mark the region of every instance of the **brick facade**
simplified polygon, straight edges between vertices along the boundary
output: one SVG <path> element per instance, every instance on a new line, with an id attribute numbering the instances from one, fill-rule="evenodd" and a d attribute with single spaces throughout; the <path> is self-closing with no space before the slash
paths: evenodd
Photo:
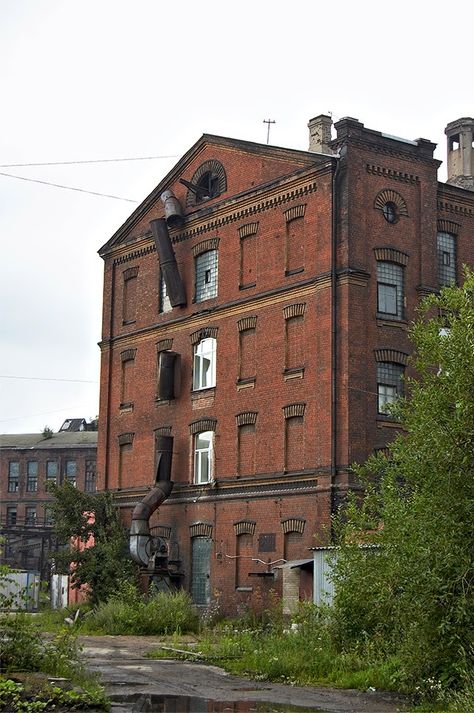
<path id="1" fill-rule="evenodd" d="M 397 426 L 381 409 L 384 399 L 391 400 L 397 388 L 387 364 L 404 370 L 410 349 L 407 330 L 421 296 L 439 289 L 437 232 L 455 234 L 458 277 L 463 263 L 473 263 L 474 192 L 437 182 L 437 165 L 430 141 L 409 142 L 369 130 L 352 118 L 336 123 L 337 136 L 329 145 L 332 155 L 283 149 L 204 135 L 100 251 L 105 263 L 98 473 L 98 487 L 115 491 L 127 522 L 134 507 L 155 484 L 156 434 L 173 436 L 172 492 L 150 523 L 166 534 L 169 554 L 183 585 L 202 603 L 217 597 L 228 612 L 282 587 L 276 563 L 309 557 L 308 548 L 329 540 L 331 514 L 351 484 L 349 466 L 389 443 Z M 170 189 L 184 210 L 181 225 L 170 222 L 169 231 L 187 303 L 170 309 L 160 287 L 160 267 L 150 222 L 165 216 L 160 194 Z M 161 352 L 175 353 L 175 398 L 160 398 Z M 206 349 L 215 347 L 215 380 L 205 356 L 195 350 L 200 343 Z M 196 467 L 203 476 L 206 482 L 196 483 Z"/>

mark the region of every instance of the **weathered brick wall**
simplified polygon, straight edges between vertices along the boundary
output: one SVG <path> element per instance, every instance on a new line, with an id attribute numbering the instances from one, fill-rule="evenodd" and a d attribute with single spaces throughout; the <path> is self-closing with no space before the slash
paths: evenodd
<path id="1" fill-rule="evenodd" d="M 308 548 L 328 539 L 331 508 L 350 483 L 349 464 L 386 445 L 398 430 L 392 420 L 377 416 L 376 350 L 411 351 L 407 330 L 421 296 L 438 289 L 436 231 L 448 219 L 458 234 L 458 273 L 463 262 L 473 264 L 474 195 L 456 188 L 438 185 L 432 144 L 395 141 L 343 119 L 334 148 L 347 147 L 335 178 L 338 196 L 336 220 L 333 224 L 331 160 L 259 147 L 245 149 L 226 140 L 205 141 L 181 160 L 176 173 L 165 183 L 186 207 L 186 188 L 178 181 L 179 175 L 189 181 L 203 161 L 219 159 L 227 173 L 227 193 L 196 207 L 187 207 L 184 227 L 170 231 L 188 305 L 159 313 L 159 264 L 148 221 L 164 214 L 158 195 L 144 204 L 104 253 L 105 267 L 98 478 L 102 488 L 119 488 L 119 435 L 133 434 L 128 466 L 122 476 L 119 494 L 127 520 L 133 503 L 143 497 L 154 480 L 154 432 L 163 427 L 174 437 L 172 478 L 176 488 L 153 522 L 170 525 L 172 546 L 183 562 L 184 587 L 190 587 L 191 524 L 201 522 L 212 525 L 211 592 L 228 610 L 281 590 L 281 577 L 258 576 L 273 568 L 267 562 L 308 557 Z M 406 256 L 404 319 L 386 320 L 377 315 L 376 255 L 388 248 Z M 190 423 L 208 417 L 216 418 L 214 485 L 193 486 L 193 449 Z M 217 339 L 217 386 L 204 391 L 192 392 L 193 337 L 199 330 L 211 327 Z M 194 248 L 209 238 L 218 239 L 218 297 L 194 303 Z M 331 263 L 333 227 L 336 231 L 337 273 L 337 436 L 336 473 L 331 475 L 332 353 Z M 168 402 L 157 401 L 157 344 L 180 354 L 180 397 Z M 123 325 L 124 271 L 136 272 L 136 321 Z M 254 533 L 241 535 L 241 545 L 265 563 L 238 556 L 238 522 L 254 521 Z M 302 532 L 290 542 L 281 521 L 300 516 L 305 522 Z M 396 201 L 400 215 L 390 224 L 382 213 L 383 199 Z M 127 406 L 123 408 L 123 352 L 133 349 L 133 360 L 127 363 Z M 256 413 L 252 427 L 239 425 L 238 414 Z M 253 591 L 236 591 L 246 579 Z"/>

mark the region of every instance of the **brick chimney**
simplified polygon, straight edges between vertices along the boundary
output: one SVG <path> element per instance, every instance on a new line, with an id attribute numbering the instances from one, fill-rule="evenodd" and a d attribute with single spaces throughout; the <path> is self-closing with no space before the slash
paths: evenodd
<path id="1" fill-rule="evenodd" d="M 465 117 L 449 123 L 445 129 L 445 133 L 447 137 L 447 157 L 448 183 L 473 191 L 474 191 L 474 119 L 469 117 Z"/>
<path id="2" fill-rule="evenodd" d="M 308 124 L 309 132 L 309 151 L 312 152 L 329 154 L 333 153 L 329 145 L 331 141 L 332 118 L 327 115 L 320 115 L 311 119 Z"/>

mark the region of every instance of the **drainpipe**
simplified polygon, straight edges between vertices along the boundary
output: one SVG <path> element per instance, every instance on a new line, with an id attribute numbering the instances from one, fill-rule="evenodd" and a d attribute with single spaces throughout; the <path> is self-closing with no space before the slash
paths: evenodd
<path id="1" fill-rule="evenodd" d="M 331 480 L 331 511 L 333 510 L 334 500 L 334 486 L 337 470 L 337 224 L 339 204 L 338 203 L 338 197 L 337 182 L 340 170 L 340 160 L 337 158 L 332 160 L 332 180 L 331 184 L 332 198 L 331 250 L 331 466 L 330 470 Z"/>

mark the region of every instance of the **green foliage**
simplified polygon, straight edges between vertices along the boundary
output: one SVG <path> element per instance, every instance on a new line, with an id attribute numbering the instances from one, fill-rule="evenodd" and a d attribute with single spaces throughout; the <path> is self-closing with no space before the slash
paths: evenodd
<path id="1" fill-rule="evenodd" d="M 82 632 L 99 633 L 110 635 L 154 635 L 180 633 L 198 631 L 198 615 L 190 597 L 186 592 L 182 591 L 171 593 L 160 592 L 146 599 L 139 593 L 137 588 L 127 582 L 123 582 L 118 588 L 117 592 L 105 602 L 100 604 L 84 621 L 79 624 Z"/>
<path id="2" fill-rule="evenodd" d="M 9 676 L 0 680 L 0 710 L 23 711 L 51 710 L 57 704 L 71 708 L 95 705 L 107 708 L 108 704 L 103 690 L 87 672 L 81 657 L 81 651 L 76 638 L 71 632 L 64 630 L 50 640 L 43 640 L 31 623 L 31 616 L 22 612 L 17 614 L 3 616 L 0 620 L 2 634 L 0 638 L 0 670 Z M 81 691 L 67 691 L 51 686 L 44 678 L 34 679 L 35 672 L 71 680 L 81 686 Z M 22 676 L 36 685 L 27 687 L 10 679 L 21 675 L 17 672 L 22 672 Z"/>
<path id="3" fill-rule="evenodd" d="M 44 439 L 50 439 L 53 437 L 54 433 L 52 429 L 50 427 L 46 425 L 43 430 L 42 433 Z"/>
<path id="4" fill-rule="evenodd" d="M 340 651 L 377 641 L 380 654 L 395 652 L 399 660 L 398 685 L 434 696 L 439 689 L 461 686 L 472 665 L 474 634 L 474 284 L 474 274 L 468 270 L 463 288 L 446 288 L 423 302 L 418 320 L 411 331 L 415 349 L 414 365 L 418 378 L 408 380 L 408 397 L 397 402 L 394 412 L 404 429 L 391 446 L 389 456 L 374 457 L 356 471 L 367 493 L 364 501 L 353 497 L 339 523 L 341 546 L 335 566 L 336 586 L 334 636 Z M 379 546 L 377 550 L 359 547 L 361 543 Z"/>
<path id="5" fill-rule="evenodd" d="M 60 486 L 53 484 L 49 487 L 55 498 L 52 508 L 55 532 L 59 540 L 65 547 L 55 554 L 56 571 L 71 575 L 74 588 L 86 586 L 91 601 L 94 605 L 104 601 L 117 590 L 119 583 L 124 580 L 134 581 L 136 576 L 136 568 L 128 554 L 128 535 L 120 520 L 118 510 L 110 493 L 88 493 L 79 491 L 66 481 Z"/>
<path id="6" fill-rule="evenodd" d="M 0 710 L 6 710 L 12 713 L 34 713 L 38 711 L 49 711 L 60 707 L 61 710 L 70 709 L 86 708 L 94 706 L 95 711 L 99 707 L 108 711 L 109 705 L 103 694 L 95 691 L 87 691 L 65 690 L 59 686 L 55 686 L 43 681 L 33 688 L 20 682 L 7 678 L 0 678 Z"/>

